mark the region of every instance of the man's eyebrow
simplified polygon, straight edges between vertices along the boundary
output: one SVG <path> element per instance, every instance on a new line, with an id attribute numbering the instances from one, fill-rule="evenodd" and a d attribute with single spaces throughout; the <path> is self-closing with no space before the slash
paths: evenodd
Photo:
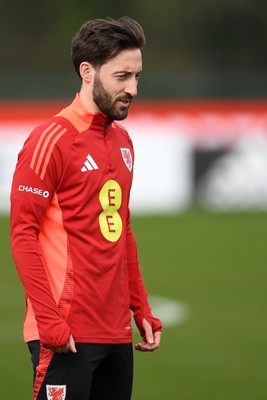
<path id="1" fill-rule="evenodd" d="M 141 75 L 142 71 L 143 70 L 136 72 L 138 73 L 131 72 L 133 71 L 122 70 L 120 71 L 116 71 L 115 70 L 114 75 L 117 74 L 131 75 L 132 74 L 137 75 Z"/>

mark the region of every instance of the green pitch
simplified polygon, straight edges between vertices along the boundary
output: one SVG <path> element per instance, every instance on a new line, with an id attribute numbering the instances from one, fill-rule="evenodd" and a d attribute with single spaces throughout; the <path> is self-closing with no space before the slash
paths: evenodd
<path id="1" fill-rule="evenodd" d="M 142 354 L 135 351 L 135 378 L 133 400 L 265 400 L 267 395 L 266 373 L 267 365 L 267 214 L 208 214 L 194 209 L 176 216 L 132 217 L 132 225 L 138 241 L 139 255 L 147 288 L 151 294 L 166 297 L 186 304 L 190 313 L 181 324 L 166 328 L 164 332 L 161 349 L 151 354 Z M 29 400 L 31 396 L 31 363 L 21 335 L 24 306 L 23 292 L 12 262 L 9 247 L 8 218 L 2 217 L 0 221 L 1 232 L 0 307 L 0 355 L 1 397 L 5 400 Z M 140 340 L 136 333 L 135 341 Z"/>

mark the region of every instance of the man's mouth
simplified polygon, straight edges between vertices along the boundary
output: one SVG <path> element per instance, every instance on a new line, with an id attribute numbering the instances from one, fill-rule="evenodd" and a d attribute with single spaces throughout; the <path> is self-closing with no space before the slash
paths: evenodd
<path id="1" fill-rule="evenodd" d="M 124 107 L 129 107 L 132 100 L 132 98 L 119 98 L 117 101 L 121 103 Z"/>

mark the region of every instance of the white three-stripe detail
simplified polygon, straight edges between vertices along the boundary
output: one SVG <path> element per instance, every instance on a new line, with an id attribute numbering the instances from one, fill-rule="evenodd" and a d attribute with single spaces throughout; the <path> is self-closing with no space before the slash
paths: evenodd
<path id="1" fill-rule="evenodd" d="M 85 171 L 99 169 L 98 165 L 97 165 L 89 153 L 87 156 L 86 162 L 85 160 L 84 165 L 81 169 L 82 172 L 87 172 Z"/>

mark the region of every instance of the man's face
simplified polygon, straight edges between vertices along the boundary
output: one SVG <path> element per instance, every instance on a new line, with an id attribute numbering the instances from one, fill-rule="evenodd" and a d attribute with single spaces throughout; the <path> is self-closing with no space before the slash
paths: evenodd
<path id="1" fill-rule="evenodd" d="M 99 111 L 107 115 L 110 120 L 122 120 L 127 117 L 129 108 L 133 97 L 137 95 L 137 91 L 138 79 L 142 71 L 142 57 L 139 49 L 131 49 L 129 50 L 124 50 L 97 70 L 95 74 L 93 88 L 93 99 Z"/>

